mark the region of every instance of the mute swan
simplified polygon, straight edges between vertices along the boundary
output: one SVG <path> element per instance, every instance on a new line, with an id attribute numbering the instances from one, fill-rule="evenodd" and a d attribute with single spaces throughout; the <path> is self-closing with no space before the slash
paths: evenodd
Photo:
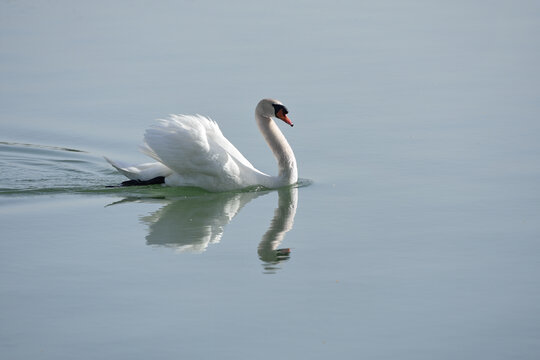
<path id="1" fill-rule="evenodd" d="M 276 117 L 293 127 L 293 123 L 287 116 L 288 110 L 281 102 L 273 99 L 262 99 L 255 108 L 255 118 L 259 128 L 277 161 L 279 171 L 277 176 L 270 176 L 256 169 L 223 135 L 216 122 L 202 115 L 172 115 L 167 119 L 158 120 L 158 123 L 147 130 L 144 137 L 143 152 L 158 162 L 132 165 L 105 158 L 112 166 L 131 180 L 123 182 L 122 185 L 141 185 L 163 183 L 170 186 L 190 186 L 199 187 L 209 191 L 228 191 L 258 185 L 268 188 L 277 188 L 296 183 L 298 179 L 297 165 L 293 151 L 286 139 L 271 117 Z"/>

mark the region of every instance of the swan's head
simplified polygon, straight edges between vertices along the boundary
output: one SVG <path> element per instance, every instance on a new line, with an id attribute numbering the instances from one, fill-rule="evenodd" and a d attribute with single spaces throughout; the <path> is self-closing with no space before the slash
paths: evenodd
<path id="1" fill-rule="evenodd" d="M 288 111 L 287 109 L 280 101 L 272 99 L 262 99 L 258 104 L 256 108 L 256 112 L 260 115 L 264 117 L 274 117 L 279 119 L 290 125 L 292 127 L 294 125 L 291 120 L 287 117 Z"/>

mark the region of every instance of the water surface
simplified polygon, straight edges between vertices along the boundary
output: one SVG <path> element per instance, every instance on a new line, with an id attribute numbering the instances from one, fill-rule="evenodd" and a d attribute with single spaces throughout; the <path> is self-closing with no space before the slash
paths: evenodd
<path id="1" fill-rule="evenodd" d="M 540 242 L 540 160 L 539 42 L 540 8 L 536 2 L 344 1 L 330 4 L 314 1 L 259 3 L 166 2 L 125 1 L 91 3 L 2 1 L 0 9 L 0 356 L 7 359 L 184 358 L 188 359 L 359 358 L 394 359 L 537 359 L 540 352 Z M 201 113 L 217 120 L 223 132 L 258 169 L 273 174 L 276 166 L 253 121 L 253 108 L 262 97 L 275 97 L 286 103 L 296 127 L 282 129 L 295 151 L 302 180 L 298 186 L 272 191 L 257 188 L 217 195 L 193 188 L 115 187 L 124 179 L 102 159 L 103 155 L 130 162 L 147 161 L 136 149 L 147 126 L 171 113 Z"/>

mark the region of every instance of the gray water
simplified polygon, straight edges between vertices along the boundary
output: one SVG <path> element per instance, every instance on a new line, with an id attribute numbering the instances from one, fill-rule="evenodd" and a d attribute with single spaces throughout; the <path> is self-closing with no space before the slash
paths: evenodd
<path id="1" fill-rule="evenodd" d="M 131 1 L 1 1 L 0 8 L 0 358 L 4 359 L 145 359 L 150 358 L 225 359 L 537 359 L 540 355 L 540 71 L 540 4 L 535 1 L 336 1 L 253 2 Z M 296 153 L 301 180 L 297 186 L 271 191 L 258 188 L 214 195 L 195 188 L 110 188 L 124 180 L 101 157 L 135 162 L 148 161 L 137 149 L 145 129 L 156 119 L 171 113 L 201 113 L 217 120 L 223 132 L 256 167 L 270 174 L 277 168 L 253 121 L 253 108 L 261 97 L 277 97 L 288 106 L 295 128 L 281 127 Z"/>

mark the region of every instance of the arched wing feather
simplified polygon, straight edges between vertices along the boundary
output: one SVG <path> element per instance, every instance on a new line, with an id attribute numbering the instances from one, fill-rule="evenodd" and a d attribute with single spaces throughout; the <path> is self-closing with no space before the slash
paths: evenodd
<path id="1" fill-rule="evenodd" d="M 224 137 L 218 125 L 210 119 L 200 115 L 172 115 L 167 119 L 163 119 L 146 131 L 144 138 L 145 142 L 143 150 L 146 154 L 161 162 L 171 169 L 180 177 L 182 182 L 186 184 L 193 183 L 200 186 L 201 182 L 207 182 L 209 187 L 231 185 L 231 188 L 244 181 L 240 177 L 241 168 L 249 168 L 256 171 L 249 161 Z"/>

